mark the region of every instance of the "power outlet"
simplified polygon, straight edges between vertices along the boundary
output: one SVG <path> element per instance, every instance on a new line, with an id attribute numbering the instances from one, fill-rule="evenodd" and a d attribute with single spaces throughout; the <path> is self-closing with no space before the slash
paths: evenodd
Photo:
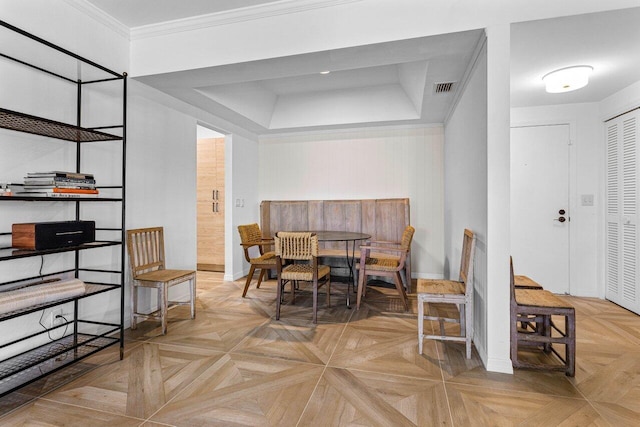
<path id="1" fill-rule="evenodd" d="M 49 323 L 50 327 L 54 327 L 60 325 L 64 323 L 64 319 L 57 316 L 63 316 L 63 309 L 61 308 L 56 308 L 51 311 L 50 316 L 50 321 Z"/>

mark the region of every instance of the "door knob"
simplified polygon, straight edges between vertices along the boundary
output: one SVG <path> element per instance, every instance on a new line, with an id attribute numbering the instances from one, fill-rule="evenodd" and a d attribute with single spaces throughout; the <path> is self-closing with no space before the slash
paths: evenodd
<path id="1" fill-rule="evenodd" d="M 554 221 L 559 221 L 560 223 L 564 223 L 566 220 L 567 219 L 563 216 L 558 217 L 560 218 L 554 218 Z"/>

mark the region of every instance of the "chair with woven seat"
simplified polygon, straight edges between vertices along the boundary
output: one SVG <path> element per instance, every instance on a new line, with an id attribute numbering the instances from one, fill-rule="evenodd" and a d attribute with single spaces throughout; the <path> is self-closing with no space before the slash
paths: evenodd
<path id="1" fill-rule="evenodd" d="M 274 239 L 267 239 L 263 238 L 260 226 L 256 223 L 252 224 L 238 226 L 238 230 L 241 238 L 241 244 L 243 248 L 246 261 L 250 264 L 250 268 L 242 295 L 243 299 L 245 297 L 256 269 L 261 269 L 257 284 L 258 289 L 267 271 L 276 268 L 275 251 L 265 251 L 265 248 L 273 247 Z"/>
<path id="2" fill-rule="evenodd" d="M 460 267 L 458 280 L 418 279 L 417 288 L 418 312 L 418 353 L 422 354 L 424 339 L 434 339 L 446 341 L 454 341 L 465 342 L 467 359 L 471 358 L 471 346 L 474 331 L 473 320 L 473 284 L 474 258 L 476 238 L 472 231 L 465 229 L 464 234 Z M 441 303 L 456 304 L 459 311 L 459 318 L 452 318 L 437 316 L 425 315 L 424 305 L 430 303 Z M 440 334 L 424 334 L 424 320 L 437 321 L 439 324 Z M 447 335 L 444 326 L 444 322 L 460 324 L 460 336 Z"/>
<path id="3" fill-rule="evenodd" d="M 186 270 L 166 269 L 165 261 L 163 227 L 146 228 L 127 230 L 127 245 L 132 275 L 131 302 L 131 329 L 137 329 L 137 318 L 160 319 L 163 336 L 167 333 L 167 317 L 168 309 L 177 305 L 190 305 L 191 319 L 195 319 L 196 277 L 196 272 L 192 270 Z M 151 313 L 142 313 L 138 311 L 138 291 L 140 287 L 158 289 L 157 299 L 158 309 Z M 169 287 L 189 281 L 190 301 L 169 301 Z"/>
<path id="4" fill-rule="evenodd" d="M 318 293 L 319 288 L 326 285 L 326 296 L 327 306 L 330 306 L 330 267 L 325 265 L 318 265 L 318 238 L 315 233 L 307 232 L 278 232 L 275 237 L 275 245 L 277 280 L 276 320 L 279 320 L 284 286 L 288 281 L 291 285 L 292 303 L 295 303 L 295 290 L 298 281 L 312 282 L 313 302 L 313 323 L 317 323 Z M 286 261 L 293 262 L 286 265 Z M 299 263 L 303 260 L 307 263 Z"/>
<path id="5" fill-rule="evenodd" d="M 360 259 L 355 268 L 359 271 L 356 309 L 359 309 L 362 297 L 366 294 L 367 276 L 379 276 L 392 278 L 406 311 L 408 307 L 407 297 L 400 272 L 405 271 L 405 264 L 409 255 L 412 239 L 415 232 L 415 228 L 409 225 L 405 228 L 400 242 L 367 241 L 366 244 L 360 246 Z M 407 282 L 406 287 L 410 289 L 410 283 L 405 279 Z"/>

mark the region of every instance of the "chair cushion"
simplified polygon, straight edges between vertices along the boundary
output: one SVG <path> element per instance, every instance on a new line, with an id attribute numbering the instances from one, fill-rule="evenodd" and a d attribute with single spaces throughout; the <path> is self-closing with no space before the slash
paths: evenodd
<path id="1" fill-rule="evenodd" d="M 281 275 L 282 279 L 287 280 L 313 281 L 313 266 L 306 264 L 292 264 L 285 267 L 282 271 Z M 330 267 L 323 265 L 318 265 L 318 278 L 321 278 L 329 274 L 330 274 Z"/>
<path id="2" fill-rule="evenodd" d="M 398 258 L 379 258 L 371 257 L 366 259 L 366 265 L 367 269 L 373 270 L 386 271 L 394 271 L 398 270 L 399 262 Z M 358 270 L 360 268 L 359 263 L 357 266 Z"/>
<path id="3" fill-rule="evenodd" d="M 275 265 L 276 261 L 275 253 L 274 251 L 270 251 L 265 253 L 259 257 L 253 258 L 250 261 L 251 264 L 271 264 Z"/>
<path id="4" fill-rule="evenodd" d="M 463 295 L 465 294 L 465 286 L 463 282 L 447 280 L 422 279 L 418 279 L 417 286 L 417 293 L 438 294 L 446 294 L 450 295 L 454 294 Z"/>

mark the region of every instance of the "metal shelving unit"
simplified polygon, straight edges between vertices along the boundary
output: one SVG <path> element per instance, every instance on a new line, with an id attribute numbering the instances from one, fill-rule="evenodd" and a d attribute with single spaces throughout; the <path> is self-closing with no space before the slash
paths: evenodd
<path id="1" fill-rule="evenodd" d="M 35 331 L 30 331 L 27 336 L 0 342 L 0 350 L 48 335 L 49 341 L 44 344 L 37 344 L 26 350 L 0 361 L 0 396 L 46 376 L 108 347 L 120 344 L 120 360 L 124 351 L 124 325 L 125 205 L 126 147 L 126 105 L 127 73 L 118 73 L 25 31 L 0 20 L 0 30 L 4 32 L 7 40 L 26 40 L 39 52 L 56 55 L 62 61 L 69 59 L 76 64 L 76 76 L 70 76 L 56 69 L 55 61 L 49 64 L 32 63 L 21 57 L 19 48 L 12 52 L 0 52 L 0 58 L 65 81 L 71 84 L 76 92 L 77 123 L 71 124 L 8 109 L 0 108 L 0 128 L 41 136 L 44 144 L 49 139 L 68 141 L 76 146 L 76 172 L 80 172 L 82 153 L 81 146 L 90 143 L 120 143 L 122 152 L 121 184 L 101 187 L 121 193 L 116 197 L 74 197 L 64 198 L 20 196 L 0 197 L 0 202 L 11 203 L 23 202 L 27 208 L 41 208 L 44 201 L 46 209 L 56 209 L 50 203 L 75 204 L 75 220 L 81 220 L 81 203 L 120 203 L 120 226 L 116 228 L 97 227 L 96 231 L 118 234 L 118 239 L 101 240 L 76 246 L 36 251 L 22 250 L 9 247 L 0 247 L 0 263 L 22 258 L 41 257 L 68 252 L 74 255 L 73 267 L 42 275 L 25 271 L 24 278 L 0 282 L 0 292 L 33 284 L 38 281 L 46 284 L 48 279 L 66 275 L 81 279 L 87 283 L 84 294 L 0 314 L 0 322 L 19 317 L 65 304 L 73 303 L 73 319 Z M 82 127 L 82 100 L 83 86 L 115 81 L 122 82 L 122 122 L 116 125 L 93 128 Z M 119 292 L 119 322 L 106 322 L 79 318 L 79 304 L 88 299 L 111 292 Z M 112 259 L 113 269 L 82 268 L 79 253 L 83 251 L 119 245 L 119 259 Z M 106 132 L 102 129 L 119 130 L 122 135 Z M 7 42 L 2 48 L 11 50 L 12 44 Z M 85 80 L 80 79 L 80 68 L 84 70 Z M 10 237 L 11 232 L 1 232 L 0 236 Z M 61 337 L 55 339 L 50 337 L 52 332 Z M 41 62 L 46 61 L 37 56 L 33 59 Z M 83 279 L 84 274 L 93 279 Z M 104 276 L 104 281 L 94 279 Z"/>

